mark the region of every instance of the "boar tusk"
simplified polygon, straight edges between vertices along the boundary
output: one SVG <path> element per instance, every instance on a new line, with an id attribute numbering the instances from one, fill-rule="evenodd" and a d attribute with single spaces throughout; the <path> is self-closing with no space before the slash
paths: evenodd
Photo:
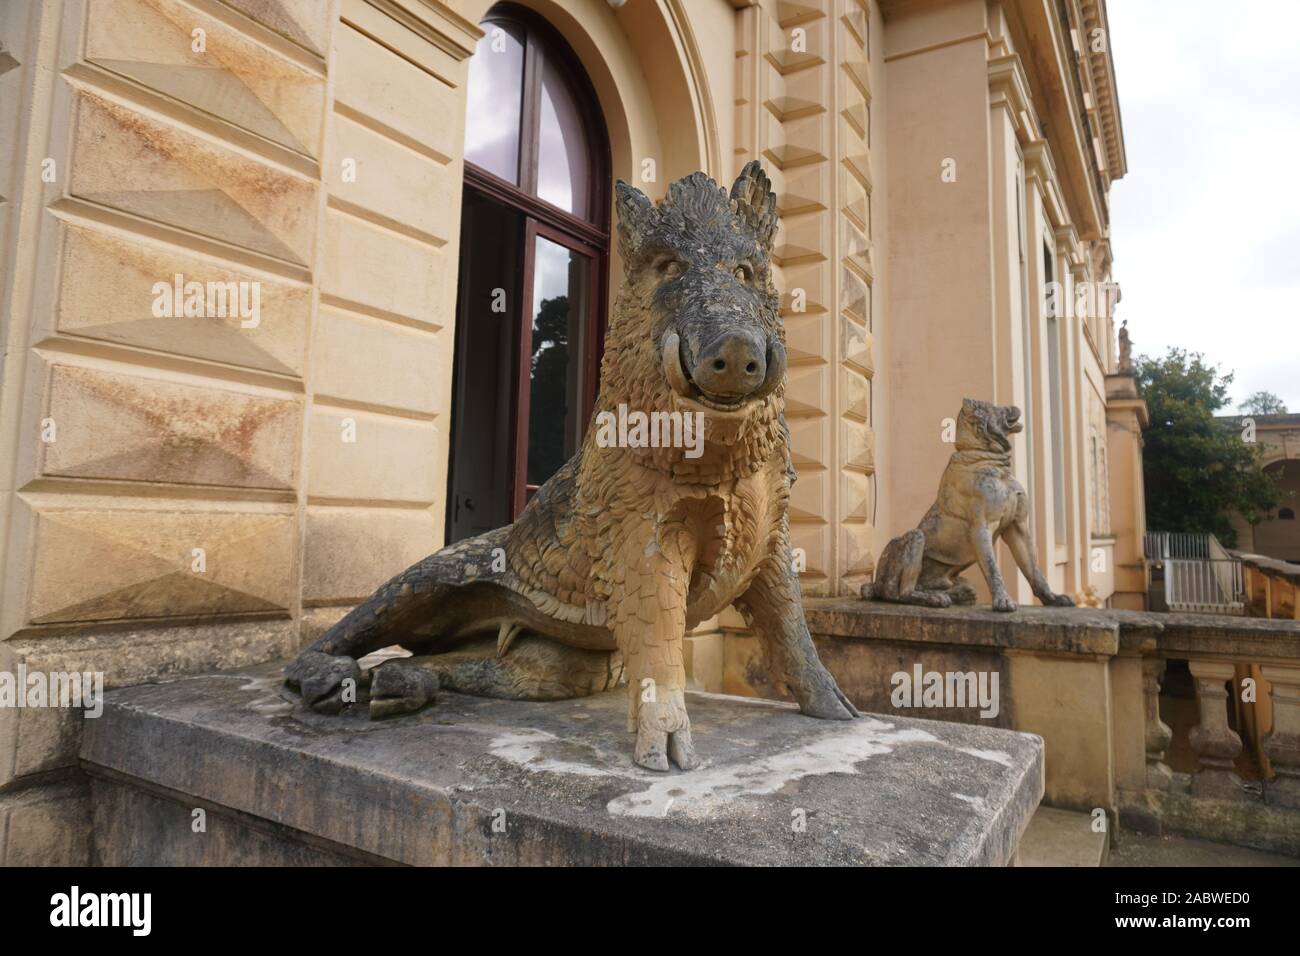
<path id="1" fill-rule="evenodd" d="M 669 331 L 664 336 L 661 343 L 664 374 L 673 390 L 685 397 L 689 397 L 692 391 L 690 384 L 682 365 L 680 351 L 680 338 L 675 332 Z"/>

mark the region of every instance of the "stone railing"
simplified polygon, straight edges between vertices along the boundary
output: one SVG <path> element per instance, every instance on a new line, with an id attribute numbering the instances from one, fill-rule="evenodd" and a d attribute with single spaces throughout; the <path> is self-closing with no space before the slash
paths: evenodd
<path id="1" fill-rule="evenodd" d="M 1255 554 L 1231 552 L 1243 565 L 1245 578 L 1244 587 L 1249 603 L 1249 613 L 1254 616 L 1288 620 L 1300 620 L 1300 604 L 1297 600 L 1297 591 L 1300 587 L 1300 565 Z"/>
<path id="2" fill-rule="evenodd" d="M 822 657 L 848 695 L 865 711 L 983 724 L 1037 733 L 1045 739 L 1045 804 L 1092 813 L 1097 807 L 1135 831 L 1187 834 L 1300 856 L 1300 622 L 1217 615 L 1028 607 L 1007 615 L 976 607 L 938 610 L 841 599 L 806 600 L 807 621 Z M 720 635 L 721 685 L 707 689 L 780 698 L 783 690 L 768 683 L 761 643 L 724 617 Z M 908 699 L 898 689 L 932 673 L 967 693 L 967 698 L 927 702 L 919 692 Z M 982 688 L 989 692 L 989 707 L 970 697 Z"/>
<path id="3" fill-rule="evenodd" d="M 1143 702 L 1146 748 L 1145 785 L 1121 790 L 1121 820 L 1138 829 L 1192 833 L 1203 837 L 1300 855 L 1300 624 L 1247 618 L 1230 623 L 1210 616 L 1170 614 L 1156 639 L 1143 646 Z"/>

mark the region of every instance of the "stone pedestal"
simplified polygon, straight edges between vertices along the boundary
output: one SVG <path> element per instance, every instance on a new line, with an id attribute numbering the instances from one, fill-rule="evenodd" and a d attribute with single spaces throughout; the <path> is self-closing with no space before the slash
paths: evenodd
<path id="1" fill-rule="evenodd" d="M 359 715 L 328 718 L 307 711 L 280 687 L 276 667 L 110 691 L 102 718 L 88 722 L 81 758 L 92 779 L 95 860 L 105 864 L 320 864 L 347 863 L 588 865 L 593 864 L 819 864 L 1008 865 L 1043 792 L 1043 741 L 1034 734 L 898 717 L 829 722 L 803 717 L 789 704 L 689 693 L 695 741 L 705 766 L 692 772 L 654 773 L 632 765 L 623 692 L 554 704 L 499 701 L 448 694 L 420 714 L 377 723 Z"/>

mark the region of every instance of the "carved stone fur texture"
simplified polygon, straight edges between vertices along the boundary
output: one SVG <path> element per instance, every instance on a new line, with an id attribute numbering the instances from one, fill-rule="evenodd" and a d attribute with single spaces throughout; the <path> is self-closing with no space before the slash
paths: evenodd
<path id="1" fill-rule="evenodd" d="M 956 448 L 941 478 L 938 496 L 918 527 L 888 542 L 877 563 L 874 581 L 862 585 L 862 598 L 935 607 L 974 603 L 976 590 L 958 575 L 972 565 L 977 563 L 990 589 L 994 611 L 1015 611 L 1017 606 L 1008 593 L 993 551 L 999 537 L 1004 540 L 1035 594 L 1046 606 L 1073 606 L 1072 598 L 1054 593 L 1037 564 L 1026 492 L 1011 472 L 1011 435 L 1024 429 L 1019 408 L 965 398 L 956 425 Z"/>
<path id="2" fill-rule="evenodd" d="M 788 499 L 794 477 L 784 412 L 785 344 L 769 259 L 777 224 L 775 195 L 759 163 L 751 162 L 727 192 L 701 172 L 676 181 L 658 206 L 626 182 L 617 182 L 618 240 L 625 271 L 607 331 L 596 413 L 680 413 L 703 423 L 703 446 L 602 442 L 590 426 L 580 452 L 543 485 L 514 524 L 446 548 L 392 579 L 315 642 L 286 669 L 286 677 L 317 710 L 335 711 L 343 706 L 347 679 L 362 683 L 355 658 L 397 643 L 420 655 L 379 668 L 420 668 L 437 681 L 373 677 L 370 682 L 372 715 L 399 713 L 423 706 L 434 694 L 433 684 L 482 695 L 550 700 L 593 693 L 625 680 L 628 687 L 628 730 L 635 733 L 634 760 L 657 770 L 698 765 L 685 704 L 684 635 L 734 602 L 762 641 L 775 681 L 787 687 L 806 715 L 840 720 L 858 715 L 818 657 L 806 626 L 789 542 Z"/>

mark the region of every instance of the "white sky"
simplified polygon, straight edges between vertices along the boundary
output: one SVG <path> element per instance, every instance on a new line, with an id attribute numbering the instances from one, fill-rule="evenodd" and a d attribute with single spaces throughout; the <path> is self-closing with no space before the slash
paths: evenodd
<path id="1" fill-rule="evenodd" d="M 1112 186 L 1112 238 L 1115 277 L 1123 289 L 1116 319 L 1127 319 L 1136 354 L 1162 355 L 1170 345 L 1203 352 L 1208 360 L 1236 373 L 1230 412 L 1249 393 L 1263 389 L 1280 395 L 1292 413 L 1300 407 L 1300 168 L 1300 1 L 1277 0 L 1109 0 L 1108 13 L 1129 172 Z"/>

